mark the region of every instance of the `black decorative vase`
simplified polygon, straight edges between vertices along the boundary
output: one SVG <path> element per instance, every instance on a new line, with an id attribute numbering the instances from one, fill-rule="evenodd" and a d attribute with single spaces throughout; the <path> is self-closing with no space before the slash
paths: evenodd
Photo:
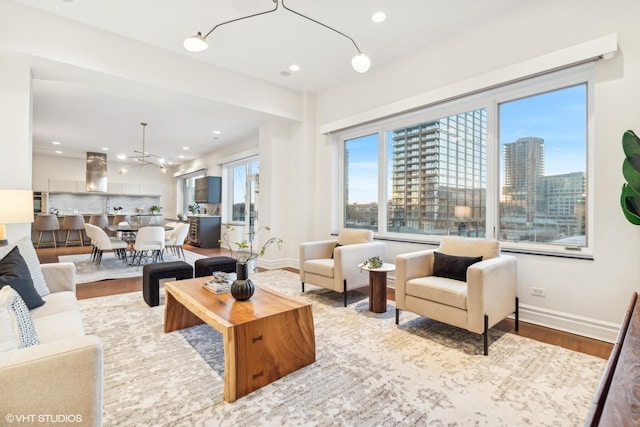
<path id="1" fill-rule="evenodd" d="M 240 301 L 244 301 L 250 299 L 253 294 L 255 290 L 255 286 L 252 280 L 248 276 L 248 272 L 249 264 L 247 263 L 243 264 L 238 262 L 236 264 L 236 273 L 237 277 L 235 281 L 231 284 L 230 290 L 231 294 L 236 300 Z"/>

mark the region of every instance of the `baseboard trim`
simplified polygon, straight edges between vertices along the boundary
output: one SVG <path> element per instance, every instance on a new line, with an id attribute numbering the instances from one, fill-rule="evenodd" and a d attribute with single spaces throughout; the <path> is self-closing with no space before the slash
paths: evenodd
<path id="1" fill-rule="evenodd" d="M 521 321 L 578 335 L 607 342 L 614 343 L 616 339 L 620 325 L 610 322 L 603 321 L 586 317 L 524 304 L 520 304 L 519 313 Z"/>

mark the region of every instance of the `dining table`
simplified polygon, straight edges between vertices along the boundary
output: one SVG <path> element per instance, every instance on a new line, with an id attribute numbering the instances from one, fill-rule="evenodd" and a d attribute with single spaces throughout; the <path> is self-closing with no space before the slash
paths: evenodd
<path id="1" fill-rule="evenodd" d="M 108 225 L 104 228 L 108 231 L 115 232 L 123 232 L 135 233 L 144 227 L 159 226 L 163 226 L 165 231 L 169 231 L 174 229 L 174 227 L 165 225 L 152 225 L 130 224 L 125 224 L 119 225 Z"/>
<path id="2" fill-rule="evenodd" d="M 106 225 L 105 230 L 116 233 L 121 233 L 121 239 L 128 243 L 127 253 L 128 251 L 131 257 L 134 253 L 133 245 L 136 239 L 136 233 L 141 229 L 145 227 L 163 227 L 165 231 L 169 231 L 174 229 L 174 227 L 166 225 L 152 224 L 151 225 L 135 224 L 127 223 L 129 224 L 122 224 Z"/>

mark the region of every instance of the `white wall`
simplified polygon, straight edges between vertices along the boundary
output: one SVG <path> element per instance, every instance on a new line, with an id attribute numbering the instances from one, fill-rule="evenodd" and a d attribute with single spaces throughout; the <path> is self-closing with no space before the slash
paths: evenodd
<path id="1" fill-rule="evenodd" d="M 518 8 L 513 16 L 498 23 L 481 23 L 477 28 L 461 29 L 457 38 L 434 44 L 425 42 L 425 49 L 388 66 L 373 67 L 366 77 L 318 95 L 318 123 L 322 124 L 339 121 L 444 86 L 613 33 L 618 33 L 619 52 L 613 60 L 599 62 L 596 67 L 595 110 L 595 168 L 589 172 L 594 174 L 593 222 L 594 260 L 581 260 L 519 254 L 519 291 L 522 319 L 606 340 L 614 340 L 617 325 L 622 319 L 632 291 L 640 288 L 640 264 L 636 261 L 640 250 L 640 228 L 630 225 L 622 215 L 619 205 L 620 188 L 623 181 L 621 166 L 624 155 L 621 148 L 621 134 L 628 129 L 640 129 L 640 69 L 640 26 L 636 25 L 640 12 L 640 1 L 616 0 L 610 2 L 570 0 L 561 2 L 543 1 L 530 2 L 527 8 Z M 316 196 L 315 207 L 323 213 L 313 225 L 316 238 L 324 238 L 334 227 L 331 216 L 336 204 L 334 193 L 326 191 L 327 183 L 332 181 L 335 173 L 326 165 L 334 161 L 335 146 L 328 137 L 319 136 L 316 144 L 318 155 L 315 164 L 317 171 L 314 182 Z M 388 243 L 387 260 L 391 262 L 396 254 L 427 246 Z M 546 289 L 546 297 L 532 297 L 530 287 L 540 287 Z"/>

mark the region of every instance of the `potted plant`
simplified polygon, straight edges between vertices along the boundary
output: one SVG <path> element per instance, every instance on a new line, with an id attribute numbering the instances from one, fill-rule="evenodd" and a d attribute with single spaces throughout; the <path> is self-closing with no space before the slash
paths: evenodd
<path id="1" fill-rule="evenodd" d="M 380 258 L 377 255 L 366 260 L 362 265 L 361 269 L 367 269 L 371 270 L 381 268 L 384 263 L 384 261 Z"/>
<path id="2" fill-rule="evenodd" d="M 159 213 L 162 208 L 162 207 L 155 205 L 154 205 L 150 207 L 150 211 L 152 214 L 156 214 Z"/>
<path id="3" fill-rule="evenodd" d="M 254 293 L 255 287 L 252 281 L 248 277 L 249 269 L 249 265 L 253 264 L 256 259 L 264 255 L 265 251 L 271 246 L 275 244 L 280 249 L 283 242 L 279 237 L 270 237 L 258 248 L 254 248 L 254 238 L 262 231 L 271 231 L 270 227 L 266 226 L 260 227 L 249 232 L 248 238 L 240 241 L 233 241 L 232 236 L 236 230 L 231 224 L 224 224 L 225 230 L 219 243 L 226 245 L 231 253 L 231 257 L 236 260 L 236 271 L 237 279 L 231 284 L 231 294 L 237 300 L 248 300 Z"/>
<path id="4" fill-rule="evenodd" d="M 199 214 L 200 214 L 200 206 L 196 203 L 188 205 L 188 206 L 189 213 L 190 211 L 192 215 Z"/>

